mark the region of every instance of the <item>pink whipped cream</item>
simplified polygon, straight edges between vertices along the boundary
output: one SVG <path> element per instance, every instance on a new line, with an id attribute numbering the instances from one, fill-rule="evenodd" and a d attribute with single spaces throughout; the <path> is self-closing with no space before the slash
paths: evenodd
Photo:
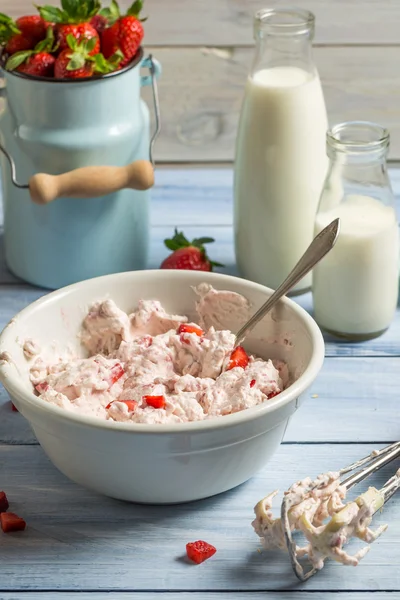
<path id="1" fill-rule="evenodd" d="M 233 292 L 217 291 L 203 283 L 195 290 L 200 297 L 197 303 L 198 324 L 188 322 L 188 317 L 168 314 L 157 300 L 141 300 L 133 314 L 124 313 L 110 298 L 93 304 L 83 322 L 80 339 L 88 354 L 87 358 L 65 355 L 56 357 L 50 361 L 43 358 L 31 341 L 25 352 L 34 361 L 30 370 L 31 380 L 40 398 L 72 412 L 115 421 L 152 424 L 189 422 L 224 416 L 261 404 L 281 392 L 286 375 L 284 364 L 250 356 L 246 367 L 229 368 L 230 357 L 234 346 L 234 334 L 227 330 L 217 330 L 209 323 L 219 321 L 212 314 L 221 299 L 230 305 L 231 310 L 242 314 L 250 307 L 243 297 Z M 182 331 L 182 324 L 192 325 L 202 330 L 201 334 Z M 155 408 L 152 404 L 153 397 L 162 398 L 162 408 Z"/>

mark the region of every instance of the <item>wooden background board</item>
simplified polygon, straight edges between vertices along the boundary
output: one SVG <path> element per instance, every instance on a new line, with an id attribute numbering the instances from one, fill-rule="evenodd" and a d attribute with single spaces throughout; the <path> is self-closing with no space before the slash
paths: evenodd
<path id="1" fill-rule="evenodd" d="M 179 162 L 231 162 L 233 158 L 237 120 L 245 81 L 252 54 L 252 16 L 255 10 L 267 4 L 258 0 L 145 0 L 145 12 L 150 16 L 146 24 L 146 50 L 153 53 L 163 64 L 163 74 L 159 84 L 163 126 L 161 135 L 156 145 L 155 158 L 161 162 Z M 315 56 L 325 90 L 330 123 L 353 119 L 374 120 L 390 128 L 392 138 L 391 161 L 400 161 L 400 31 L 400 9 L 398 0 L 305 0 L 300 5 L 315 12 L 317 19 Z M 31 0 L 1 0 L 1 10 L 14 16 L 31 11 Z M 286 0 L 275 0 L 272 4 L 291 4 Z M 145 91 L 145 99 L 150 101 L 149 89 Z M 131 2 L 124 0 L 120 6 L 127 6 Z M 59 0 L 51 0 L 49 4 L 57 4 Z"/>

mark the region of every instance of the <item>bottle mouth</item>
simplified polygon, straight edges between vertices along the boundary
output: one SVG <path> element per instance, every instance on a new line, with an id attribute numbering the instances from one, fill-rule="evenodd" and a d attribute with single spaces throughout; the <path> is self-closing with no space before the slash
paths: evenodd
<path id="1" fill-rule="evenodd" d="M 314 30 L 315 18 L 314 14 L 307 10 L 301 8 L 293 7 L 278 8 L 267 8 L 261 9 L 254 14 L 254 28 L 256 33 L 261 32 L 266 32 L 273 35 L 295 35 L 308 34 Z"/>
<path id="2" fill-rule="evenodd" d="M 327 145 L 336 151 L 358 153 L 374 152 L 387 149 L 390 142 L 390 135 L 388 130 L 376 123 L 365 121 L 353 121 L 337 124 L 327 131 Z"/>

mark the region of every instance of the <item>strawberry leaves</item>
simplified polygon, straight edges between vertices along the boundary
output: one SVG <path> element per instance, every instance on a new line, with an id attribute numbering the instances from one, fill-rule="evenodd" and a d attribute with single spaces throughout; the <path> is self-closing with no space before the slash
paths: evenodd
<path id="1" fill-rule="evenodd" d="M 200 250 L 204 260 L 209 262 L 211 266 L 220 267 L 224 267 L 224 265 L 215 261 L 211 261 L 208 257 L 204 245 L 215 241 L 214 238 L 209 237 L 205 237 L 195 238 L 190 242 L 182 232 L 178 232 L 177 228 L 175 228 L 173 237 L 165 239 L 164 243 L 167 248 L 173 252 L 175 252 L 183 248 L 187 248 L 194 247 Z"/>
<path id="2" fill-rule="evenodd" d="M 21 32 L 13 19 L 6 15 L 0 12 L 0 43 L 2 44 L 7 42 L 13 35 L 20 34 Z"/>
<path id="3" fill-rule="evenodd" d="M 61 0 L 61 9 L 53 6 L 36 6 L 42 18 L 47 21 L 59 24 L 78 23 L 89 21 L 91 17 L 97 14 L 101 8 L 101 4 L 99 0 Z"/>
<path id="4" fill-rule="evenodd" d="M 121 51 L 118 50 L 109 60 L 105 59 L 104 55 L 100 53 L 93 55 L 89 55 L 94 49 L 97 42 L 96 38 L 86 39 L 79 41 L 71 34 L 66 36 L 66 40 L 72 52 L 69 56 L 69 62 L 66 68 L 69 71 L 79 70 L 85 66 L 86 62 L 90 62 L 94 63 L 94 73 L 105 74 L 115 71 L 118 67 L 119 64 L 124 57 Z"/>
<path id="5" fill-rule="evenodd" d="M 107 21 L 108 26 L 112 26 L 120 17 L 121 15 L 118 3 L 117 4 L 116 0 L 112 0 L 110 6 L 102 9 L 101 11 L 100 9 L 99 15 L 103 16 Z"/>

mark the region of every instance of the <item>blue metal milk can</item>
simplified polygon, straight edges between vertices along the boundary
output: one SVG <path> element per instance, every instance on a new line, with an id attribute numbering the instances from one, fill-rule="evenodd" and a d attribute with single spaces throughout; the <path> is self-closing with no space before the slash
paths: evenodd
<path id="1" fill-rule="evenodd" d="M 159 63 L 150 56 L 143 59 L 142 49 L 136 60 L 123 69 L 98 78 L 70 80 L 36 78 L 2 69 L 4 105 L 0 110 L 0 148 L 4 212 L 4 233 L 6 260 L 9 269 L 20 278 L 35 285 L 53 289 L 82 280 L 112 273 L 146 268 L 149 237 L 149 189 L 154 182 L 152 146 L 159 129 L 159 113 L 156 81 L 161 71 Z M 150 141 L 149 109 L 140 96 L 141 85 L 152 85 L 156 117 L 156 131 Z M 148 68 L 150 75 L 140 75 L 141 66 Z"/>

